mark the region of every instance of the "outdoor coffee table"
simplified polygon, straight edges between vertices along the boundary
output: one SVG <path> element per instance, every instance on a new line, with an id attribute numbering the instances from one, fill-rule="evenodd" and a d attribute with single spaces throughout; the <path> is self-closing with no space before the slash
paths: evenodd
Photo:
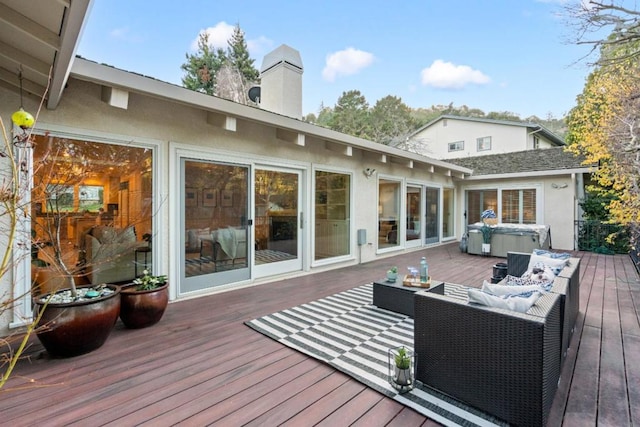
<path id="1" fill-rule="evenodd" d="M 414 317 L 414 298 L 415 292 L 422 290 L 444 294 L 444 286 L 443 282 L 432 280 L 430 288 L 420 287 L 404 286 L 401 280 L 394 282 L 389 282 L 385 280 L 373 282 L 373 304 L 377 307 L 406 315 L 412 318 Z"/>

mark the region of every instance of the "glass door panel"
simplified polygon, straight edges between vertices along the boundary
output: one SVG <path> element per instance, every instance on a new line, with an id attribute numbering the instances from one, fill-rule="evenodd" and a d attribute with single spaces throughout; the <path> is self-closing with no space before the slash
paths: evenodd
<path id="1" fill-rule="evenodd" d="M 454 189 L 450 188 L 443 188 L 443 214 L 442 222 L 443 238 L 454 237 Z"/>
<path id="2" fill-rule="evenodd" d="M 182 234 L 182 270 L 180 288 L 181 293 L 210 288 L 217 286 L 249 279 L 250 275 L 249 262 L 251 238 L 247 216 L 249 199 L 248 194 L 249 166 L 182 159 L 182 182 L 181 207 Z"/>
<path id="3" fill-rule="evenodd" d="M 425 243 L 429 244 L 439 242 L 439 196 L 440 190 L 436 188 L 431 188 L 427 187 L 426 190 L 425 205 L 426 211 L 425 220 L 426 224 L 425 237 Z"/>
<path id="4" fill-rule="evenodd" d="M 421 238 L 423 221 L 421 221 L 422 216 L 421 211 L 422 206 L 421 197 L 422 190 L 420 186 L 407 186 L 406 203 L 406 245 L 407 247 L 418 246 L 422 244 Z"/>
<path id="5" fill-rule="evenodd" d="M 350 175 L 341 173 L 324 171 L 315 171 L 315 194 L 314 198 L 315 216 L 314 254 L 315 260 L 320 260 L 335 257 L 349 255 L 350 251 Z"/>
<path id="6" fill-rule="evenodd" d="M 379 179 L 378 212 L 378 227 L 379 231 L 378 238 L 378 248 L 381 249 L 399 246 L 398 228 L 401 208 L 401 183 L 398 181 Z"/>
<path id="7" fill-rule="evenodd" d="M 300 228 L 301 185 L 300 187 L 301 175 L 300 171 L 257 169 L 255 173 L 254 185 L 255 211 L 255 277 L 298 270 L 302 268 Z"/>

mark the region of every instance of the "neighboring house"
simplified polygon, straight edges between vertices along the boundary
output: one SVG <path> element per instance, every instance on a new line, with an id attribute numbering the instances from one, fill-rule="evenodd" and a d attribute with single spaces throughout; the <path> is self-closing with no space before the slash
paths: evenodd
<path id="1" fill-rule="evenodd" d="M 84 179 L 64 189 L 67 226 L 62 229 L 69 253 L 91 266 L 93 254 L 86 245 L 111 245 L 113 254 L 123 242 L 110 238 L 116 230 L 138 242 L 126 242 L 129 269 L 108 262 L 88 267 L 87 277 L 116 274 L 129 281 L 145 267 L 169 276 L 171 300 L 187 298 L 368 261 L 462 238 L 466 227 L 466 198 L 475 191 L 494 192 L 497 204 L 509 190 L 535 190 L 536 215 L 525 219 L 551 224 L 556 249 L 573 249 L 573 218 L 585 168 L 571 168 L 521 172 L 511 170 L 486 174 L 479 165 L 464 166 L 357 138 L 301 121 L 302 62 L 297 51 L 284 45 L 267 55 L 261 66 L 261 108 L 243 105 L 74 56 L 90 0 L 69 0 L 65 2 L 44 2 L 36 9 L 15 1 L 12 25 L 0 25 L 0 43 L 5 47 L 0 58 L 0 116 L 6 121 L 21 106 L 35 114 L 47 84 L 49 66 L 53 69 L 45 108 L 39 114 L 33 133 L 36 144 L 33 151 L 34 163 L 53 162 L 52 170 L 71 170 L 82 165 Z M 29 241 L 18 241 L 13 250 L 15 269 L 0 282 L 0 295 L 28 295 L 31 287 Z M 32 203 L 31 216 L 17 235 L 25 238 L 56 218 L 56 212 L 47 212 L 47 204 Z M 0 319 L 0 335 L 10 325 L 19 325 L 30 312 L 30 299 L 24 296 L 21 305 Z M 74 151 L 48 159 L 43 147 L 64 147 L 72 142 Z M 48 197 L 44 187 L 35 186 L 32 200 Z M 145 235 L 153 237 L 151 250 L 139 251 Z M 22 65 L 25 97 L 15 70 Z M 15 31 L 24 34 L 16 43 Z"/>
<path id="2" fill-rule="evenodd" d="M 472 156 L 504 153 L 561 146 L 565 145 L 564 141 L 542 126 L 534 123 L 457 116 L 451 115 L 443 115 L 428 123 L 410 135 L 404 145 L 412 147 L 414 151 L 427 156 L 439 159 L 452 159 Z"/>

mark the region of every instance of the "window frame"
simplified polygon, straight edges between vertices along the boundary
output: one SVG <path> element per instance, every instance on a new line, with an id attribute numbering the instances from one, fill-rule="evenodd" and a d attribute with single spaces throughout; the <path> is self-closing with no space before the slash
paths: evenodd
<path id="1" fill-rule="evenodd" d="M 483 151 L 490 151 L 492 148 L 492 137 L 490 136 L 486 136 L 484 137 L 480 137 L 476 139 L 477 143 L 477 150 L 478 152 Z M 483 146 L 486 143 L 488 143 L 488 147 Z"/>
<path id="2" fill-rule="evenodd" d="M 462 141 L 456 141 L 448 143 L 448 152 L 464 151 L 464 140 L 460 140 Z"/>

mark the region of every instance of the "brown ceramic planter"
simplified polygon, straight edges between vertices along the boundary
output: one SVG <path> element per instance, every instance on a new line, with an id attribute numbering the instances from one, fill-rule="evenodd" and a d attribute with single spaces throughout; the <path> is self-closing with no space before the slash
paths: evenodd
<path id="1" fill-rule="evenodd" d="M 139 291 L 135 290 L 136 285 L 131 285 L 123 287 L 120 295 L 121 301 L 120 314 L 120 318 L 126 327 L 134 329 L 147 327 L 156 324 L 162 317 L 167 306 L 169 297 L 168 288 L 168 282 L 162 286 L 152 290 L 143 290 Z"/>
<path id="2" fill-rule="evenodd" d="M 45 326 L 44 330 L 36 334 L 49 354 L 55 357 L 72 357 L 90 352 L 102 346 L 109 336 L 118 317 L 120 309 L 120 299 L 119 294 L 120 290 L 118 286 L 108 285 L 115 292 L 110 295 L 89 300 L 70 303 L 50 303 L 46 305 L 39 302 L 40 297 L 34 298 L 34 318 L 44 308 L 44 312 L 37 326 Z"/>

